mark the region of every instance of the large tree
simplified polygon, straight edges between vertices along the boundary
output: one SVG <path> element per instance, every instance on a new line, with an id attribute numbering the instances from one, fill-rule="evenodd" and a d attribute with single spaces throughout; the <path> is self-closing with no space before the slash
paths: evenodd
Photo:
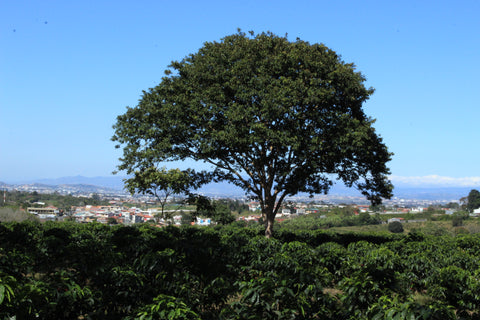
<path id="1" fill-rule="evenodd" d="M 239 32 L 215 42 L 206 42 L 198 52 L 171 63 L 159 85 L 144 92 L 139 104 L 117 118 L 113 140 L 118 142 L 117 147 L 124 147 L 119 169 L 131 174 L 168 161 L 191 159 L 211 165 L 208 177 L 216 181 L 228 181 L 240 187 L 259 201 L 266 223 L 266 236 L 271 237 L 275 216 L 285 198 L 301 192 L 312 194 L 327 193 L 336 178 L 341 180 L 348 186 L 355 186 L 374 204 L 380 203 L 382 198 L 391 198 L 392 186 L 387 177 L 389 170 L 386 165 L 391 155 L 373 127 L 374 120 L 365 115 L 362 106 L 374 90 L 364 86 L 365 77 L 350 63 L 346 63 L 332 50 L 321 44 L 312 44 L 298 39 L 294 42 L 271 33 L 253 34 Z"/>

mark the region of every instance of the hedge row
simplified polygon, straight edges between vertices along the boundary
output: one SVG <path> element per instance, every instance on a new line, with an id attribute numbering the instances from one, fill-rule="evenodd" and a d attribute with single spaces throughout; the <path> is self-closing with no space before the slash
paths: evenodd
<path id="1" fill-rule="evenodd" d="M 358 319 L 480 319 L 480 288 L 479 235 L 431 237 L 416 233 L 411 235 L 361 233 L 339 234 L 323 231 L 299 231 L 277 230 L 276 239 L 264 239 L 261 227 L 170 227 L 159 229 L 146 224 L 137 226 L 111 226 L 96 224 L 19 222 L 0 225 L 0 317 L 23 319 L 37 318 L 48 319 Z"/>

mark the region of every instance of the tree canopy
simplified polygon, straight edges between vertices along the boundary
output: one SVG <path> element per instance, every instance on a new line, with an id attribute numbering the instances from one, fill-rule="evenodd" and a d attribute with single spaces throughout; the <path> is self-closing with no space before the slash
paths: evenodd
<path id="1" fill-rule="evenodd" d="M 168 170 L 164 167 L 159 169 L 155 167 L 150 167 L 141 171 L 137 171 L 129 178 L 125 180 L 125 188 L 132 194 L 138 193 L 145 194 L 149 194 L 156 197 L 161 206 L 161 211 L 158 217 L 167 220 L 171 220 L 172 216 L 171 211 L 169 215 L 165 211 L 165 206 L 170 197 L 176 195 L 188 195 L 191 188 L 194 189 L 201 183 L 190 170 L 170 169 Z"/>
<path id="2" fill-rule="evenodd" d="M 211 171 L 195 172 L 202 182 L 213 181 L 228 181 L 240 187 L 259 201 L 266 223 L 266 235 L 271 236 L 275 216 L 285 198 L 303 192 L 310 194 L 327 193 L 336 178 L 358 189 L 374 204 L 380 203 L 382 198 L 391 198 L 392 185 L 387 178 L 389 171 L 386 164 L 392 156 L 373 126 L 374 121 L 363 112 L 362 105 L 375 90 L 364 86 L 365 77 L 350 63 L 346 63 L 332 50 L 321 44 L 312 44 L 298 39 L 293 42 L 269 32 L 256 35 L 239 32 L 214 42 L 207 42 L 196 52 L 179 61 L 172 62 L 161 81 L 156 87 L 144 92 L 137 106 L 127 108 L 126 113 L 117 117 L 113 139 L 119 148 L 124 147 L 119 169 L 131 174 L 145 171 L 169 161 L 191 159 L 211 165 Z"/>
<path id="3" fill-rule="evenodd" d="M 472 189 L 469 193 L 467 199 L 467 209 L 469 212 L 473 212 L 473 210 L 480 208 L 480 193 L 478 190 L 474 189 Z"/>

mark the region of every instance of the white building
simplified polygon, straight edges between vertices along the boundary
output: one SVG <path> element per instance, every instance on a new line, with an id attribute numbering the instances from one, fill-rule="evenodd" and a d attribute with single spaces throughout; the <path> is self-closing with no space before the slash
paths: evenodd
<path id="1" fill-rule="evenodd" d="M 196 224 L 199 225 L 204 225 L 202 226 L 210 225 L 211 223 L 211 219 L 209 218 L 205 219 L 196 217 Z"/>

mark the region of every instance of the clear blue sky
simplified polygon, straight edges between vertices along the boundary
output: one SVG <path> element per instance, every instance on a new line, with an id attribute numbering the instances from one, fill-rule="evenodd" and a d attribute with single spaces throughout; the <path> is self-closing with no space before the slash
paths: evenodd
<path id="1" fill-rule="evenodd" d="M 354 63 L 367 79 L 367 85 L 375 88 L 376 92 L 365 106 L 365 112 L 377 120 L 375 127 L 394 156 L 390 164 L 394 182 L 411 181 L 437 183 L 480 185 L 479 161 L 480 157 L 480 109 L 478 95 L 480 91 L 480 1 L 255 1 L 43 1 L 1 0 L 0 6 L 0 181 L 10 182 L 36 178 L 55 178 L 65 176 L 107 176 L 115 169 L 120 152 L 110 140 L 116 116 L 125 112 L 125 106 L 135 106 L 142 91 L 156 85 L 168 64 L 198 50 L 205 41 L 213 41 L 234 33 L 240 28 L 244 31 L 271 31 L 295 41 L 297 37 L 312 43 L 323 43 L 341 55 L 344 61 Z"/>

